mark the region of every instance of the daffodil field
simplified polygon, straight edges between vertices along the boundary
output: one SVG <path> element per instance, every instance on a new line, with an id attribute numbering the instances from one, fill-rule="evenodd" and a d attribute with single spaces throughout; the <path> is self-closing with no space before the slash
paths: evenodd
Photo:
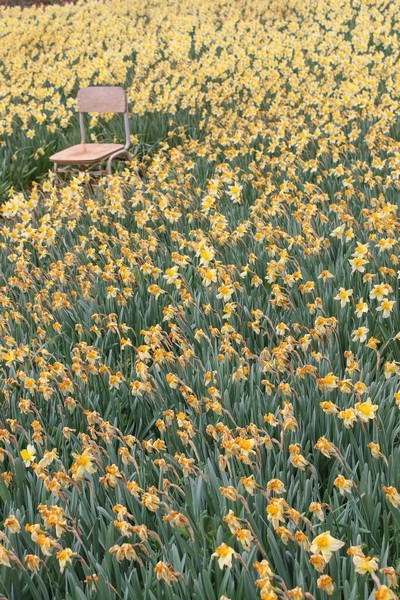
<path id="1" fill-rule="evenodd" d="M 390 600 L 398 598 L 400 575 L 400 265 L 400 6 L 397 0 L 80 0 L 74 5 L 0 9 L 0 198 L 0 598 L 45 600 L 64 599 L 323 600 Z M 121 85 L 128 91 L 133 162 L 120 165 L 111 177 L 92 182 L 84 171 L 58 182 L 50 171 L 49 155 L 80 140 L 75 98 L 79 88 L 89 85 Z M 119 119 L 107 114 L 88 117 L 91 141 L 118 140 L 124 133 Z"/>

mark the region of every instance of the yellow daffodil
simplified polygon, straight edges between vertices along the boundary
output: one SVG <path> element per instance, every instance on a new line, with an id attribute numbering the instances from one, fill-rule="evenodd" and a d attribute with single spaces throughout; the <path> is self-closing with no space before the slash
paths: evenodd
<path id="1" fill-rule="evenodd" d="M 154 571 L 156 575 L 158 580 L 165 581 L 170 587 L 174 583 L 178 581 L 179 574 L 174 570 L 172 566 L 166 563 L 160 561 L 154 566 Z"/>
<path id="2" fill-rule="evenodd" d="M 215 551 L 211 556 L 218 559 L 218 563 L 221 570 L 226 567 L 231 568 L 232 566 L 232 560 L 236 555 L 235 551 L 231 547 L 224 543 L 217 547 Z"/>
<path id="3" fill-rule="evenodd" d="M 328 575 L 322 575 L 317 579 L 317 584 L 318 588 L 325 592 L 328 596 L 332 595 L 334 592 L 335 587 L 332 578 Z"/>
<path id="4" fill-rule="evenodd" d="M 35 460 L 36 456 L 36 451 L 33 445 L 29 444 L 28 444 L 26 448 L 26 449 L 21 450 L 20 454 L 22 459 L 27 467 Z"/>
<path id="5" fill-rule="evenodd" d="M 386 498 L 395 508 L 399 508 L 400 506 L 400 494 L 394 486 L 383 486 L 382 488 L 385 494 Z"/>
<path id="6" fill-rule="evenodd" d="M 76 553 L 74 552 L 69 548 L 66 548 L 56 553 L 56 559 L 58 560 L 60 567 L 60 572 L 63 573 L 67 564 L 72 564 L 72 558 L 76 556 Z"/>
<path id="7" fill-rule="evenodd" d="M 375 419 L 375 413 L 378 409 L 378 405 L 373 405 L 369 397 L 365 402 L 357 402 L 355 405 L 355 412 L 357 416 L 361 421 L 366 422 L 371 419 Z"/>
<path id="8" fill-rule="evenodd" d="M 328 563 L 330 560 L 334 551 L 337 551 L 345 545 L 343 541 L 336 539 L 330 535 L 330 531 L 327 531 L 315 537 L 309 550 L 314 554 L 321 554 L 325 562 Z"/>
<path id="9" fill-rule="evenodd" d="M 346 289 L 342 288 L 342 286 L 339 290 L 338 294 L 334 297 L 335 300 L 339 300 L 342 308 L 348 303 L 350 302 L 350 299 L 353 293 L 353 289 L 344 290 Z"/>
<path id="10" fill-rule="evenodd" d="M 338 475 L 335 479 L 333 483 L 336 488 L 338 489 L 340 494 L 343 495 L 346 493 L 351 493 L 352 489 L 354 486 L 353 482 L 351 480 L 347 479 L 342 475 Z"/>
<path id="11" fill-rule="evenodd" d="M 363 575 L 367 573 L 374 573 L 379 567 L 378 563 L 379 559 L 375 558 L 367 557 L 363 556 L 355 555 L 353 557 L 353 561 L 355 568 L 355 572 Z"/>
<path id="12" fill-rule="evenodd" d="M 72 478 L 76 480 L 82 480 L 86 474 L 91 474 L 95 473 L 96 469 L 93 462 L 93 455 L 89 449 L 85 449 L 80 455 L 75 453 L 72 454 L 75 460 L 75 461 L 70 470 L 72 475 Z"/>

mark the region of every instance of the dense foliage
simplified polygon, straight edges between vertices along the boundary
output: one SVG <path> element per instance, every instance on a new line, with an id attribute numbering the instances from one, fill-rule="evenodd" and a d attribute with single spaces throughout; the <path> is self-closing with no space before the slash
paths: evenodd
<path id="1" fill-rule="evenodd" d="M 400 547 L 400 410 L 399 222 L 400 130 L 399 12 L 397 1 L 320 1 L 108 0 L 41 9 L 0 8 L 1 191 L 4 199 L 0 232 L 0 369 L 0 593 L 9 598 L 84 598 L 303 599 L 397 599 Z M 129 93 L 134 160 L 111 178 L 92 185 L 84 173 L 58 185 L 48 170 L 50 153 L 80 139 L 74 100 L 79 86 L 122 84 Z M 123 132 L 117 120 L 93 115 L 89 122 L 92 140 L 116 138 Z"/>

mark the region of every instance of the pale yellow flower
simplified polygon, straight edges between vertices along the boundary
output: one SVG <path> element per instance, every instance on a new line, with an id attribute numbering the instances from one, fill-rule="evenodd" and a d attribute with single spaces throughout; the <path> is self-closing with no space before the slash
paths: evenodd
<path id="1" fill-rule="evenodd" d="M 18 520 L 15 516 L 16 515 L 9 515 L 9 517 L 5 519 L 4 523 L 4 527 L 5 527 L 12 533 L 19 533 L 21 529 L 21 527 Z"/>
<path id="2" fill-rule="evenodd" d="M 369 422 L 367 421 L 375 418 L 375 413 L 378 409 L 378 405 L 373 405 L 369 397 L 364 403 L 357 402 L 355 405 L 355 412 L 360 421 L 365 422 Z"/>
<path id="3" fill-rule="evenodd" d="M 38 556 L 30 554 L 27 554 L 24 559 L 28 569 L 32 572 L 37 573 L 40 567 L 41 560 Z"/>
<path id="4" fill-rule="evenodd" d="M 60 567 L 60 571 L 62 574 L 67 564 L 72 564 L 72 558 L 76 556 L 76 553 L 74 552 L 69 548 L 65 548 L 56 554 L 56 558 L 59 562 Z"/>
<path id="5" fill-rule="evenodd" d="M 152 493 L 147 492 L 142 495 L 141 502 L 148 510 L 152 512 L 156 512 L 158 510 L 160 503 L 160 499 L 156 495 Z"/>
<path id="6" fill-rule="evenodd" d="M 225 567 L 232 568 L 232 560 L 235 555 L 236 557 L 236 552 L 229 546 L 225 543 L 223 543 L 218 547 L 217 547 L 215 551 L 211 556 L 217 558 L 220 569 L 222 569 Z"/>
<path id="7" fill-rule="evenodd" d="M 29 444 L 28 444 L 26 448 L 26 449 L 21 450 L 20 453 L 21 457 L 24 462 L 25 466 L 29 467 L 31 463 L 35 460 L 36 456 L 36 451 L 33 445 Z"/>
<path id="8" fill-rule="evenodd" d="M 267 490 L 279 495 L 286 493 L 286 489 L 283 483 L 283 482 L 278 479 L 271 479 L 267 484 Z"/>
<path id="9" fill-rule="evenodd" d="M 174 583 L 178 581 L 179 574 L 174 570 L 172 566 L 166 563 L 159 561 L 154 568 L 154 572 L 159 580 L 165 581 L 170 587 Z"/>
<path id="10" fill-rule="evenodd" d="M 356 555 L 353 555 L 353 562 L 355 566 L 355 572 L 363 575 L 367 573 L 373 573 L 379 568 L 378 561 L 380 560 L 376 557 L 374 558 Z"/>
<path id="11" fill-rule="evenodd" d="M 89 449 L 85 449 L 80 455 L 75 453 L 71 454 L 75 458 L 75 462 L 70 469 L 72 476 L 73 480 L 82 480 L 86 474 L 91 474 L 95 473 L 96 469 L 93 463 L 93 455 Z"/>
<path id="12" fill-rule="evenodd" d="M 334 486 L 338 488 L 340 494 L 343 495 L 346 493 L 351 493 L 353 486 L 354 488 L 354 482 L 353 484 L 352 480 L 347 479 L 342 475 L 338 475 L 333 482 Z"/>
<path id="13" fill-rule="evenodd" d="M 385 585 L 381 585 L 375 592 L 374 590 L 374 600 L 398 600 L 398 597 L 396 593 Z"/>
<path id="14" fill-rule="evenodd" d="M 400 494 L 394 486 L 383 486 L 382 488 L 385 494 L 386 498 L 395 508 L 399 508 L 400 506 Z"/>
<path id="15" fill-rule="evenodd" d="M 238 540 L 241 544 L 244 550 L 249 552 L 251 548 L 251 544 L 253 540 L 253 535 L 251 531 L 247 529 L 243 528 L 239 528 L 241 529 L 236 530 L 234 534 L 234 535 Z"/>
<path id="16" fill-rule="evenodd" d="M 10 554 L 8 550 L 1 544 L 0 545 L 0 565 L 5 565 L 3 566 L 11 567 L 10 558 Z"/>
<path id="17" fill-rule="evenodd" d="M 367 327 L 360 327 L 358 328 L 352 332 L 351 336 L 353 341 L 358 341 L 362 343 L 366 341 L 369 330 Z"/>
<path id="18" fill-rule="evenodd" d="M 326 531 L 315 538 L 312 543 L 310 550 L 313 554 L 321 554 L 323 558 L 326 563 L 331 559 L 333 552 L 338 550 L 346 544 L 343 541 L 336 539 L 330 535 L 330 531 Z"/>
<path id="19" fill-rule="evenodd" d="M 396 301 L 391 301 L 387 299 L 386 299 L 381 302 L 381 304 L 375 309 L 379 312 L 382 312 L 382 317 L 384 318 L 388 318 L 393 310 L 394 305 Z"/>
<path id="20" fill-rule="evenodd" d="M 323 575 L 318 578 L 317 583 L 318 588 L 325 592 L 328 595 L 332 595 L 334 591 L 334 584 L 332 578 L 328 575 Z"/>
<path id="21" fill-rule="evenodd" d="M 338 294 L 334 297 L 335 300 L 339 300 L 340 302 L 341 307 L 347 306 L 345 305 L 350 302 L 350 299 L 353 293 L 353 289 L 344 290 L 346 289 L 342 288 L 342 286 L 339 290 Z"/>
<path id="22" fill-rule="evenodd" d="M 363 298 L 359 298 L 361 299 L 355 304 L 355 312 L 357 317 L 360 318 L 366 313 L 368 312 L 368 304 L 365 302 L 364 302 Z"/>

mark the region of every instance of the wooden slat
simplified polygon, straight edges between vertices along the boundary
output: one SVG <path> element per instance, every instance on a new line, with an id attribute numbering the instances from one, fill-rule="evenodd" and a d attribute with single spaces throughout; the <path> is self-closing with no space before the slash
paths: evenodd
<path id="1" fill-rule="evenodd" d="M 121 87 L 113 86 L 97 86 L 82 88 L 78 91 L 78 108 L 79 112 L 110 112 L 125 112 L 127 107 L 127 103 L 125 90 Z"/>
<path id="2" fill-rule="evenodd" d="M 124 144 L 78 144 L 56 153 L 50 157 L 50 161 L 60 164 L 90 164 L 104 160 L 115 152 L 124 148 Z"/>

